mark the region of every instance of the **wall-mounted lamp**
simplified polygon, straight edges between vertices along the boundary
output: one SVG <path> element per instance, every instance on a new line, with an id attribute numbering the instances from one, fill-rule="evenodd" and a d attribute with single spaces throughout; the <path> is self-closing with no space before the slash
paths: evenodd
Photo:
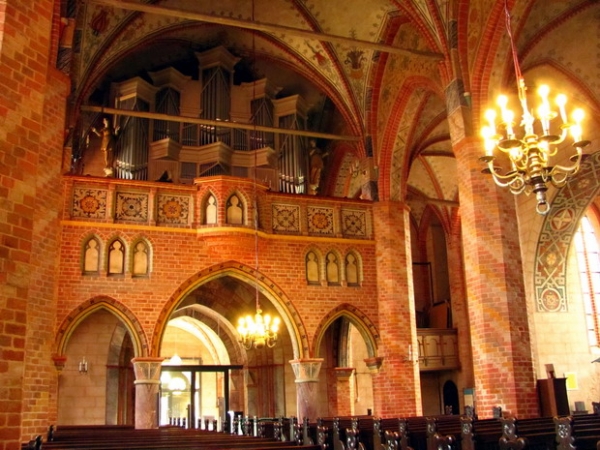
<path id="1" fill-rule="evenodd" d="M 88 370 L 88 360 L 87 362 L 84 356 L 80 362 L 79 362 L 78 366 L 78 370 L 80 374 L 87 374 Z"/>
<path id="2" fill-rule="evenodd" d="M 414 354 L 413 356 L 412 345 L 408 345 L 407 355 L 404 359 L 405 362 L 409 362 L 415 364 L 419 363 L 419 358 L 418 351 L 415 356 Z"/>

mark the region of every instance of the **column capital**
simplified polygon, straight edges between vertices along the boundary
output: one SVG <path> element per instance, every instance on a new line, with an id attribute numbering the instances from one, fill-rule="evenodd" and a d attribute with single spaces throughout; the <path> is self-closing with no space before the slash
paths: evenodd
<path id="1" fill-rule="evenodd" d="M 295 375 L 295 382 L 297 383 L 314 382 L 318 381 L 319 373 L 324 358 L 305 358 L 303 359 L 289 360 Z"/>
<path id="2" fill-rule="evenodd" d="M 137 357 L 130 360 L 133 363 L 135 378 L 134 384 L 159 384 L 162 364 L 165 358 L 159 357 Z"/>

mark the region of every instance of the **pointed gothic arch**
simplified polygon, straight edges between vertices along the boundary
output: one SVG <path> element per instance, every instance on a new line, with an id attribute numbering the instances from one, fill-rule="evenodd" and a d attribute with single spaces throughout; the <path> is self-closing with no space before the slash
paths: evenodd
<path id="1" fill-rule="evenodd" d="M 309 345 L 307 334 L 298 312 L 293 305 L 292 302 L 277 284 L 260 272 L 242 263 L 234 261 L 229 261 L 206 268 L 184 281 L 181 285 L 165 303 L 158 319 L 151 341 L 151 355 L 159 355 L 162 336 L 169 319 L 180 303 L 195 289 L 205 283 L 214 279 L 229 276 L 245 283 L 256 285 L 261 293 L 268 299 L 277 311 L 283 324 L 289 332 L 294 358 L 301 358 L 308 355 Z"/>
<path id="2" fill-rule="evenodd" d="M 329 312 L 320 322 L 315 333 L 313 343 L 311 354 L 315 357 L 319 357 L 318 353 L 326 331 L 338 318 L 346 318 L 350 323 L 356 327 L 366 344 L 369 357 L 372 358 L 377 356 L 377 349 L 379 338 L 379 334 L 374 324 L 364 312 L 352 305 L 348 304 L 342 304 Z"/>
<path id="3" fill-rule="evenodd" d="M 100 310 L 105 310 L 115 316 L 125 327 L 131 336 L 135 357 L 148 356 L 148 343 L 142 326 L 135 315 L 123 304 L 110 297 L 104 296 L 89 299 L 71 312 L 62 322 L 56 335 L 55 342 L 56 355 L 60 356 L 64 355 L 69 339 L 72 334 L 79 324 L 92 314 Z"/>

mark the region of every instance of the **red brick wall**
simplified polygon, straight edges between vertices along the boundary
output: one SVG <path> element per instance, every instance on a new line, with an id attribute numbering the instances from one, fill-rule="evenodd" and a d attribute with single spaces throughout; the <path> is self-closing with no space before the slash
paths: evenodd
<path id="1" fill-rule="evenodd" d="M 0 114 L 4 120 L 0 132 L 1 151 L 0 196 L 3 200 L 0 209 L 0 278 L 1 294 L 0 351 L 0 449 L 18 449 L 22 442 L 45 430 L 48 424 L 50 397 L 55 381 L 55 373 L 51 364 L 49 339 L 54 325 L 54 278 L 52 270 L 57 252 L 57 216 L 55 212 L 60 196 L 59 171 L 62 148 L 61 126 L 64 121 L 65 80 L 48 71 L 53 62 L 48 57 L 52 32 L 53 0 L 8 0 L 0 14 L 0 86 Z"/>
<path id="2" fill-rule="evenodd" d="M 59 323 L 78 306 L 92 297 L 104 295 L 114 298 L 130 309 L 142 324 L 149 339 L 154 333 L 154 326 L 167 301 L 184 282 L 200 271 L 223 262 L 236 261 L 255 268 L 254 237 L 232 231 L 212 234 L 206 238 L 183 232 L 142 230 L 129 230 L 123 227 L 103 228 L 64 226 L 59 281 L 59 302 L 58 319 Z M 279 240 L 261 238 L 259 246 L 259 271 L 284 291 L 299 314 L 311 342 L 315 331 L 325 315 L 341 303 L 350 303 L 366 313 L 376 310 L 375 280 L 372 274 L 366 273 L 362 288 L 337 286 L 333 287 L 307 286 L 304 268 L 304 255 L 309 242 L 305 240 Z M 81 275 L 81 244 L 90 231 L 94 232 L 104 242 L 119 234 L 128 245 L 140 236 L 145 236 L 151 243 L 153 250 L 153 268 L 151 276 L 146 279 L 135 279 L 129 274 L 123 277 L 108 277 L 105 273 L 95 277 Z M 351 246 L 359 251 L 366 261 L 372 261 L 374 256 L 372 244 Z M 315 243 L 315 247 L 325 250 L 331 246 Z M 343 251 L 350 246 L 337 245 Z M 376 316 L 370 315 L 371 320 L 377 321 Z"/>
<path id="3" fill-rule="evenodd" d="M 56 317 L 56 282 L 59 250 L 60 225 L 59 218 L 63 200 L 62 195 L 61 173 L 63 134 L 63 127 L 69 83 L 65 75 L 55 69 L 49 69 L 46 87 L 44 109 L 44 124 L 51 123 L 56 126 L 42 126 L 38 154 L 35 203 L 33 209 L 34 216 L 31 267 L 31 276 L 27 306 L 27 331 L 24 385 L 23 432 L 25 437 L 47 429 L 48 425 L 56 421 L 57 408 L 56 399 L 56 382 L 57 372 L 51 359 Z"/>
<path id="4" fill-rule="evenodd" d="M 64 222 L 60 262 L 58 320 L 59 325 L 77 308 L 92 297 L 107 296 L 115 299 L 127 307 L 142 325 L 149 342 L 163 331 L 154 327 L 167 311 L 169 301 L 184 284 L 206 269 L 232 260 L 252 268 L 256 267 L 255 252 L 255 235 L 251 224 L 245 227 L 218 226 L 199 226 L 199 234 L 189 227 L 179 229 L 147 225 L 131 227 L 106 220 L 102 223 L 78 221 Z M 346 303 L 365 313 L 373 323 L 377 323 L 377 305 L 374 244 L 372 240 L 319 238 L 305 235 L 275 235 L 271 233 L 271 204 L 274 194 L 259 193 L 261 233 L 258 239 L 259 272 L 291 301 L 291 310 L 297 311 L 298 317 L 291 319 L 302 327 L 301 333 L 307 340 L 306 346 L 300 349 L 304 357 L 314 356 L 311 352 L 315 335 L 324 317 L 340 304 Z M 106 244 L 117 235 L 128 245 L 141 236 L 150 242 L 153 252 L 152 272 L 149 278 L 134 279 L 129 272 L 121 277 L 108 277 L 105 268 L 99 276 L 83 276 L 81 264 L 82 244 L 92 232 Z M 358 252 L 363 260 L 363 282 L 361 287 L 331 286 L 311 286 L 307 284 L 304 263 L 305 254 L 309 248 L 317 249 L 323 255 L 332 250 L 337 250 L 342 256 L 351 250 Z M 255 194 L 248 182 L 212 183 L 209 190 L 217 196 L 220 207 L 234 190 L 247 200 Z M 275 201 L 302 204 L 315 200 L 297 196 L 279 196 Z M 207 188 L 203 187 L 196 196 L 195 204 L 200 206 Z M 340 202 L 325 202 L 318 205 L 340 207 Z M 106 188 L 101 179 L 97 188 Z M 252 217 L 252 201 L 247 212 Z M 71 179 L 66 179 L 68 191 L 71 185 Z M 159 351 L 155 344 L 151 351 Z M 188 194 L 196 191 L 188 188 Z M 196 210 L 195 223 L 199 216 Z"/>

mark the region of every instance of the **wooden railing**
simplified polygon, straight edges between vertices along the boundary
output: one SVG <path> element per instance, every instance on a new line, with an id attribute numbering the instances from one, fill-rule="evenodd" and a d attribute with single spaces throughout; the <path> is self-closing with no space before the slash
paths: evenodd
<path id="1" fill-rule="evenodd" d="M 456 329 L 428 328 L 417 328 L 417 335 L 419 350 L 418 358 L 419 360 L 419 367 L 421 371 L 432 371 L 456 369 L 460 367 L 460 362 L 458 352 L 458 338 Z"/>

